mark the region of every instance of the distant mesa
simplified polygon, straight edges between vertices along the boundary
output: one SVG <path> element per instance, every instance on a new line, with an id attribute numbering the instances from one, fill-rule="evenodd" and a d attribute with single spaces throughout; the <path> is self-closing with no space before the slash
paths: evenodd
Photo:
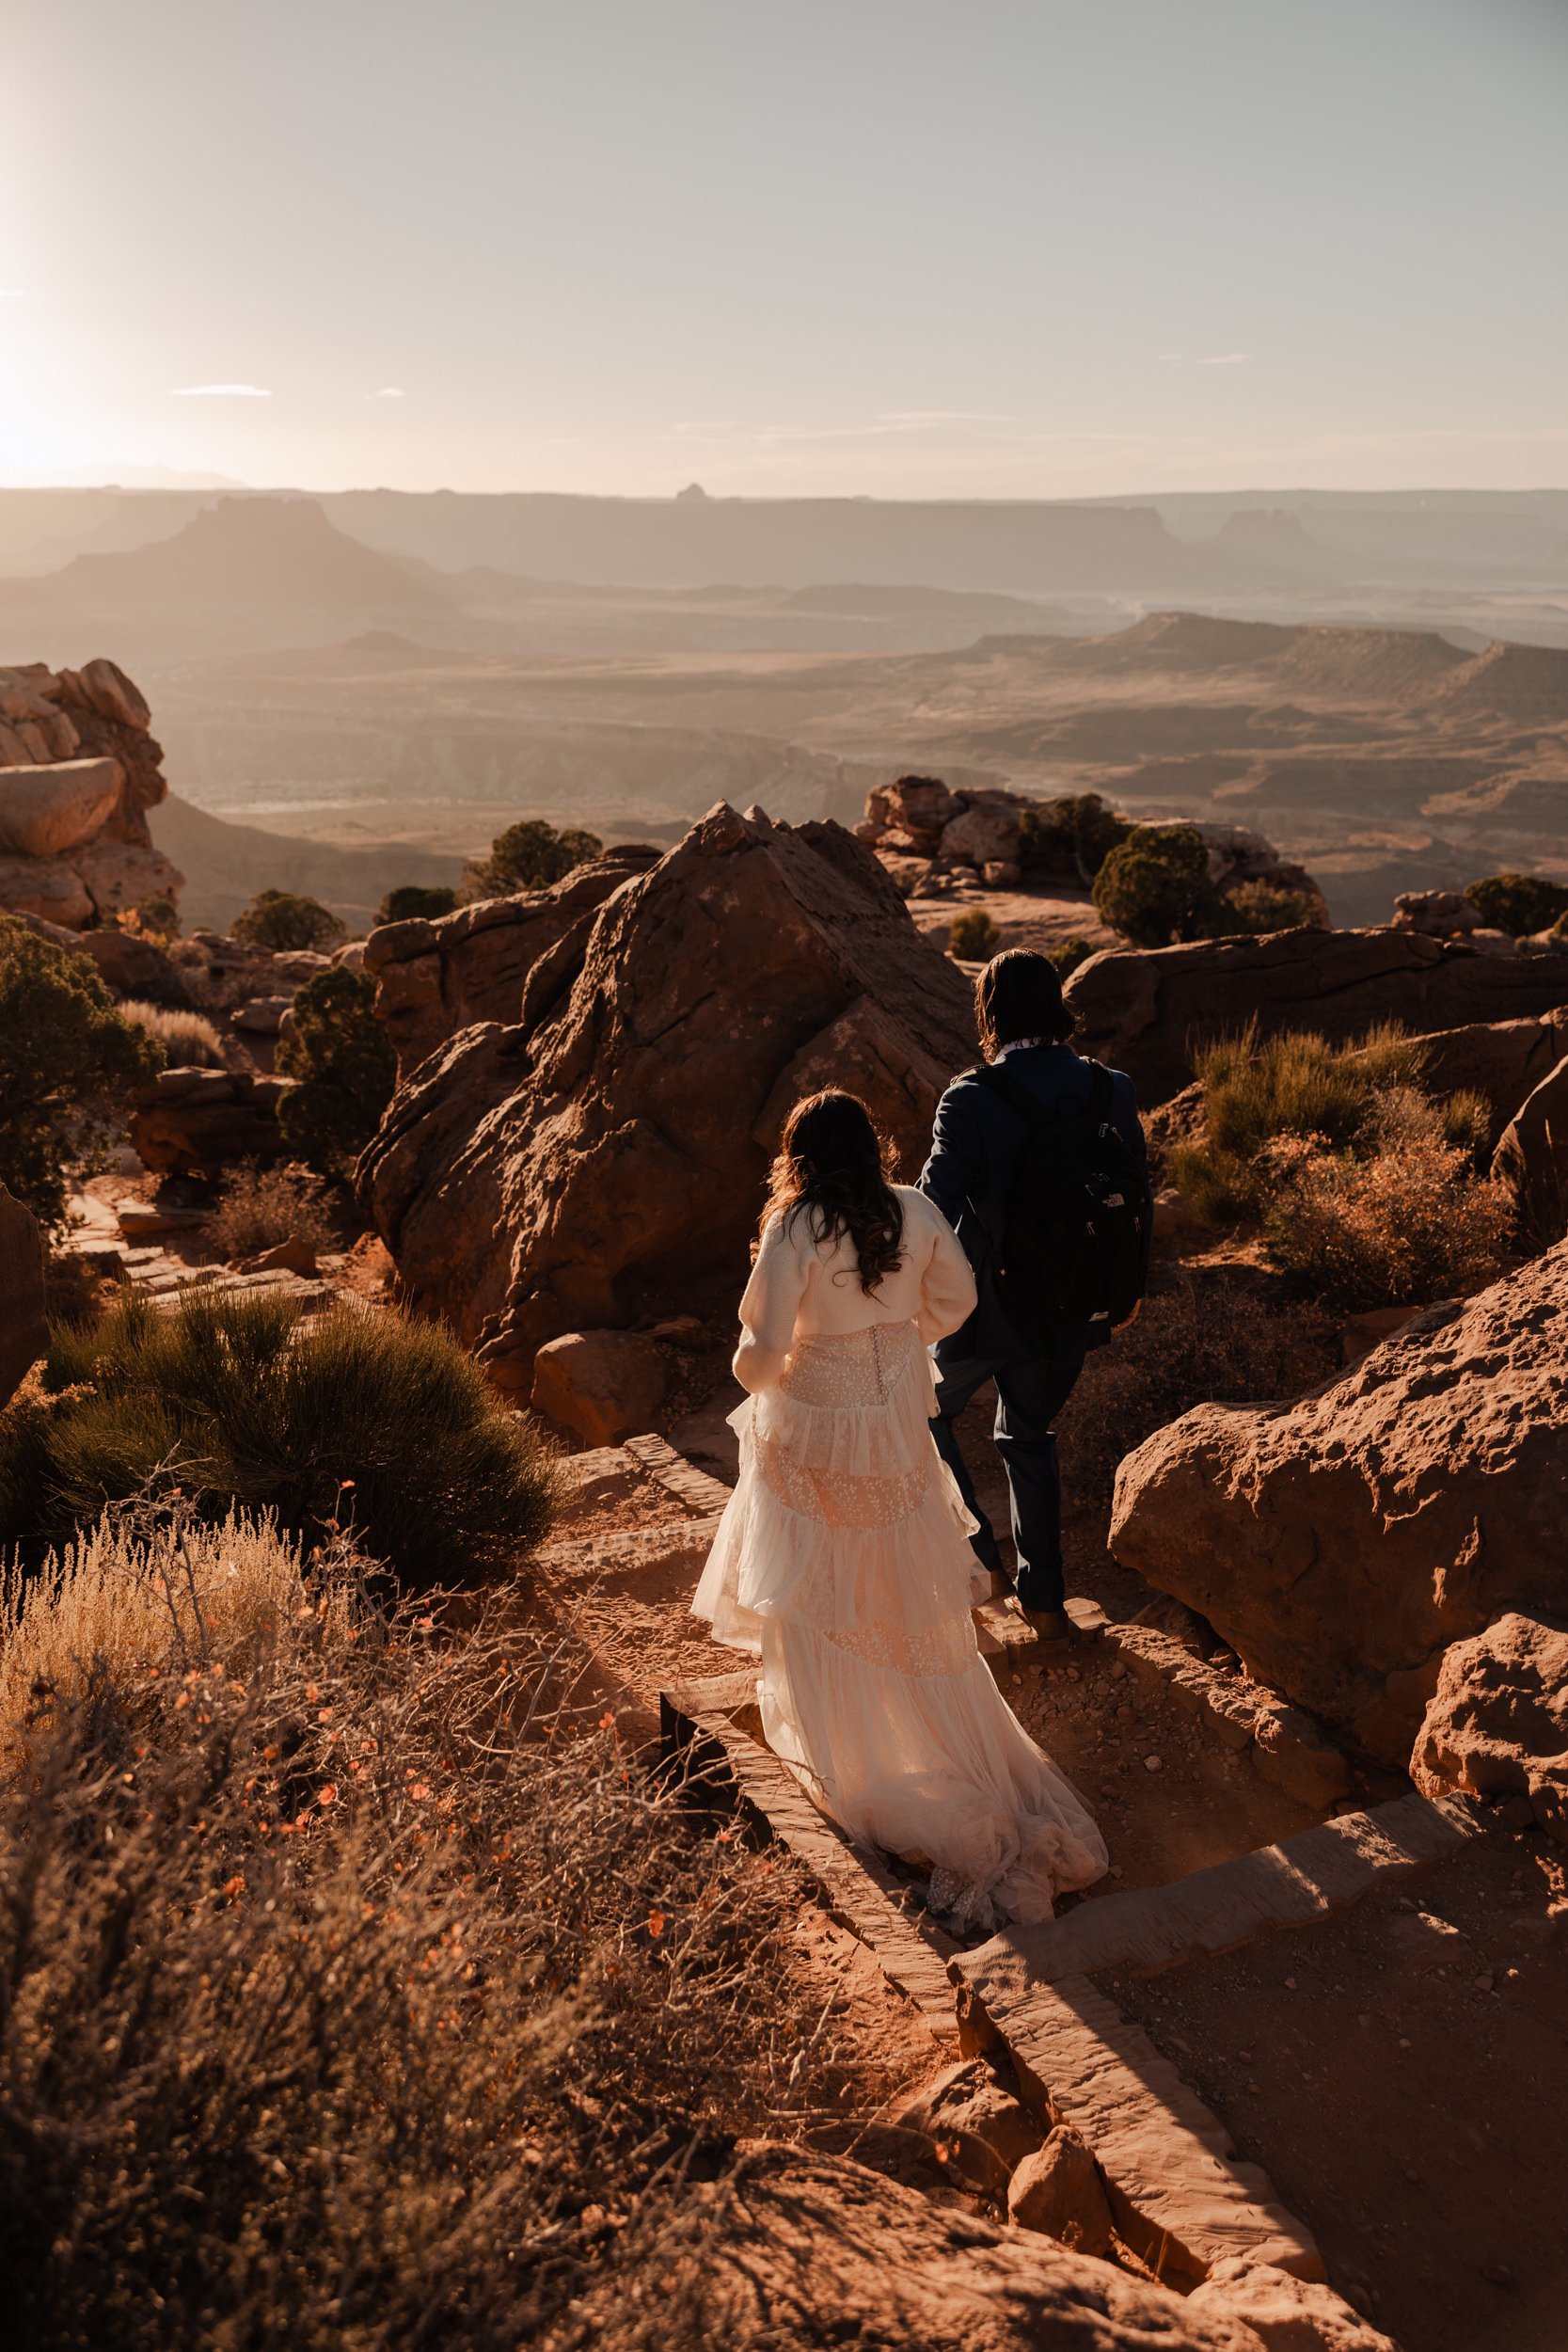
<path id="1" fill-rule="evenodd" d="M 1457 671 L 1444 703 L 1449 710 L 1497 715 L 1527 723 L 1557 724 L 1568 720 L 1568 650 L 1498 641 Z"/>
<path id="2" fill-rule="evenodd" d="M 676 494 L 676 502 L 699 502 L 707 501 L 708 495 L 703 485 L 693 480 Z"/>

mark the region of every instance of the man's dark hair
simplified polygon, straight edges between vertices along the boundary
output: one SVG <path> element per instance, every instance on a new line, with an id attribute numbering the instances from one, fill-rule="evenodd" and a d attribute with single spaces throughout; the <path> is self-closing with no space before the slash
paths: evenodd
<path id="1" fill-rule="evenodd" d="M 976 1018 L 981 1043 L 988 1059 L 993 1059 L 1003 1047 L 1024 1038 L 1061 1042 L 1072 1035 L 1074 1016 L 1065 1004 L 1060 977 L 1053 962 L 1044 954 L 1023 949 L 1009 949 L 991 959 L 975 981 Z"/>

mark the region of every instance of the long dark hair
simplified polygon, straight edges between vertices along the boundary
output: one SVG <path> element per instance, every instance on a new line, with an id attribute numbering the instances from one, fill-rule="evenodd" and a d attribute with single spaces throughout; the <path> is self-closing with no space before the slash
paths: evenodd
<path id="1" fill-rule="evenodd" d="M 902 1257 L 903 1212 L 888 1180 L 892 1153 L 863 1102 L 852 1094 L 830 1089 L 800 1101 L 788 1117 L 772 1170 L 763 1226 L 774 1213 L 785 1219 L 798 1212 L 807 1215 L 812 1241 L 816 1245 L 848 1233 L 855 1249 L 863 1292 L 869 1293 L 899 1265 Z"/>

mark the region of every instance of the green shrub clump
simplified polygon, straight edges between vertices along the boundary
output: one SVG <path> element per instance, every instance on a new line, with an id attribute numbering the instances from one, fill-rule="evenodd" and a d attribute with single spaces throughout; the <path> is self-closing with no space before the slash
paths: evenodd
<path id="1" fill-rule="evenodd" d="M 0 1181 L 48 1227 L 57 1227 L 64 1217 L 70 1179 L 93 1167 L 131 1090 L 150 1081 L 166 1065 L 164 1046 L 122 1014 L 89 960 L 41 937 L 14 917 L 0 914 Z"/>
<path id="2" fill-rule="evenodd" d="M 1054 946 L 1047 950 L 1047 957 L 1063 981 L 1094 953 L 1098 952 L 1082 935 L 1074 933 L 1067 936 Z"/>
<path id="3" fill-rule="evenodd" d="M 1269 1157 L 1274 1194 L 1265 1217 L 1265 1232 L 1275 1262 L 1312 1298 L 1352 1312 L 1418 1304 L 1472 1291 L 1497 1276 L 1508 1259 L 1517 1206 L 1507 1186 L 1475 1179 L 1469 1152 L 1431 1131 L 1386 1135 L 1385 1148 L 1369 1157 L 1323 1152 L 1311 1139 L 1281 1139 Z"/>
<path id="4" fill-rule="evenodd" d="M 96 1518 L 105 1502 L 136 1496 L 161 1478 L 174 1478 L 209 1520 L 236 1507 L 272 1513 L 282 1530 L 310 1543 L 334 1520 L 349 1523 L 361 1549 L 411 1588 L 466 1580 L 527 1553 L 549 1526 L 555 1487 L 551 1459 L 532 1423 L 500 1406 L 470 1359 L 438 1325 L 341 1306 L 306 1323 L 288 1300 L 216 1296 L 196 1289 L 170 1314 L 130 1294 L 97 1325 L 58 1329 L 42 1373 L 43 1401 L 17 1402 L 0 1419 L 0 1542 L 66 1539 Z"/>
<path id="5" fill-rule="evenodd" d="M 458 905 L 457 892 L 451 887 L 410 884 L 394 887 L 383 897 L 373 920 L 377 927 L 413 919 L 436 920 L 454 911 Z"/>
<path id="6" fill-rule="evenodd" d="M 291 1241 L 302 1244 L 314 1256 L 331 1248 L 334 1236 L 322 1182 L 300 1168 L 284 1164 L 265 1166 L 245 1162 L 229 1172 L 217 1204 L 206 1222 L 206 1239 L 218 1257 L 232 1263 Z"/>
<path id="7" fill-rule="evenodd" d="M 1288 1033 L 1264 1038 L 1252 1023 L 1239 1035 L 1212 1042 L 1196 1058 L 1202 1103 L 1202 1139 L 1175 1147 L 1168 1156 L 1168 1173 L 1201 1216 L 1225 1226 L 1249 1222 L 1260 1217 L 1272 1188 L 1269 1151 L 1282 1138 L 1310 1139 L 1328 1152 L 1374 1157 L 1395 1114 L 1419 1126 L 1430 1116 L 1444 1141 L 1471 1150 L 1487 1135 L 1487 1107 L 1475 1096 L 1454 1096 L 1443 1107 L 1427 1104 L 1418 1091 L 1425 1049 L 1394 1024 L 1375 1028 L 1359 1044 L 1332 1045 L 1316 1033 Z"/>
<path id="8" fill-rule="evenodd" d="M 463 875 L 467 895 L 473 899 L 507 896 L 546 887 L 601 853 L 603 845 L 598 836 L 582 829 L 559 830 L 541 818 L 516 820 L 494 839 L 488 858 L 469 863 Z"/>
<path id="9" fill-rule="evenodd" d="M 1111 809 L 1100 794 L 1092 793 L 1056 797 L 1026 806 L 1021 813 L 1021 861 L 1025 869 L 1074 872 L 1085 883 L 1093 881 L 1110 851 L 1125 840 L 1132 829 L 1131 821 Z"/>
<path id="10" fill-rule="evenodd" d="M 1233 932 L 1258 935 L 1302 927 L 1323 928 L 1323 915 L 1320 901 L 1304 892 L 1289 889 L 1259 880 L 1244 882 L 1229 892 L 1221 894 L 1219 919 Z"/>
<path id="11" fill-rule="evenodd" d="M 1139 827 L 1107 854 L 1094 882 L 1093 901 L 1101 920 L 1138 947 L 1150 948 L 1212 936 L 1227 928 L 1224 901 L 1210 877 L 1207 848 L 1196 826 L 1181 824 Z"/>
<path id="12" fill-rule="evenodd" d="M 277 953 L 303 950 L 325 952 L 339 945 L 346 935 L 346 927 L 333 913 L 311 897 L 269 887 L 261 892 L 230 922 L 230 935 L 245 944 Z"/>
<path id="13" fill-rule="evenodd" d="M 375 1132 L 396 1083 L 396 1054 L 373 1010 L 375 985 L 371 976 L 340 966 L 315 974 L 293 995 L 292 1033 L 280 1042 L 277 1057 L 277 1072 L 299 1082 L 279 1099 L 279 1126 L 290 1148 L 310 1167 L 324 1173 L 343 1174 Z"/>
<path id="14" fill-rule="evenodd" d="M 1568 912 L 1568 885 L 1546 877 L 1506 872 L 1474 882 L 1465 888 L 1465 897 L 1475 907 L 1485 926 L 1517 937 L 1525 937 L 1552 927 Z"/>
<path id="15" fill-rule="evenodd" d="M 987 961 L 1000 950 L 1003 934 L 991 916 L 983 909 L 971 909 L 954 918 L 949 928 L 949 950 L 957 959 L 969 961 Z"/>

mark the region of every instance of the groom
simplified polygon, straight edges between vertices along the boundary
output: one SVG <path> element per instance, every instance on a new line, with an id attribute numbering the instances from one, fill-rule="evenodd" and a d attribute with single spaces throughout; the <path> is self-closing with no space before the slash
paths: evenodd
<path id="1" fill-rule="evenodd" d="M 1053 1422 L 1077 1382 L 1086 1353 L 1133 1319 L 1147 1275 L 1151 1218 L 1146 1149 L 1131 1079 L 1081 1057 L 1069 1042 L 1073 1025 L 1055 968 L 1044 955 L 1013 949 L 992 959 L 976 980 L 976 1016 L 988 1069 L 964 1073 L 949 1086 L 937 1110 L 932 1151 L 918 1183 L 956 1230 L 976 1276 L 979 1301 L 969 1322 L 936 1349 L 938 1415 L 932 1433 L 978 1526 L 971 1541 L 981 1565 L 1005 1584 L 1004 1560 L 958 1447 L 954 1422 L 981 1387 L 993 1378 L 999 1394 L 993 1434 L 1008 1480 L 1017 1564 L 1016 1595 L 1023 1617 L 1046 1640 L 1070 1635 L 1063 1579 L 1060 1484 Z M 1122 1304 L 1074 1323 L 1020 1315 L 1017 1295 L 1003 1295 L 1004 1240 L 1016 1250 L 1019 1217 L 1030 1216 L 1029 1185 L 1050 1163 L 1055 1129 L 1064 1154 L 1097 1123 L 1086 1115 L 1101 1101 L 1109 1152 L 1128 1170 L 1127 1207 L 1129 1245 L 1137 1263 L 1122 1278 Z"/>

